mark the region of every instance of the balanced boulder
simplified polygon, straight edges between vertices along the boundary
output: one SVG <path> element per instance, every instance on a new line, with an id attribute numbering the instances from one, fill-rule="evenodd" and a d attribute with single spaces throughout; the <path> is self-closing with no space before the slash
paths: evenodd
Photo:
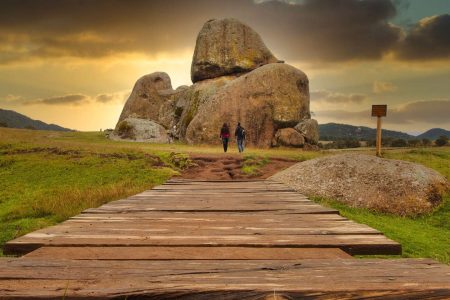
<path id="1" fill-rule="evenodd" d="M 273 179 L 287 184 L 296 190 L 309 196 L 314 196 L 337 200 L 353 207 L 365 208 L 385 213 L 389 213 L 402 216 L 414 216 L 430 212 L 441 203 L 442 197 L 450 187 L 448 180 L 437 172 L 422 165 L 404 161 L 380 158 L 374 156 L 359 154 L 342 154 L 309 160 L 295 165 L 271 177 Z"/>
<path id="2" fill-rule="evenodd" d="M 309 82 L 307 76 L 301 71 L 292 66 L 283 63 L 273 56 L 258 34 L 248 26 L 234 19 L 222 20 L 211 20 L 205 23 L 198 36 L 191 69 L 192 85 L 172 89 L 170 78 L 166 73 L 158 72 L 147 75 L 139 79 L 124 107 L 113 137 L 120 137 L 118 130 L 120 123 L 127 118 L 134 118 L 148 120 L 160 125 L 175 139 L 194 144 L 220 144 L 219 131 L 223 123 L 228 123 L 233 129 L 239 121 L 245 129 L 247 146 L 270 147 L 274 140 L 274 136 L 278 133 L 275 144 L 307 148 L 318 141 L 318 123 L 310 120 L 309 95 Z M 285 136 L 288 131 L 290 138 Z M 297 132 L 293 132 L 296 125 Z"/>
<path id="3" fill-rule="evenodd" d="M 227 18 L 228 19 L 217 20 L 213 19 L 206 22 L 198 35 L 191 68 L 191 78 L 194 83 L 206 79 L 214 78 L 227 75 L 247 72 L 269 63 L 279 62 L 265 45 L 258 33 L 246 25 L 235 19 Z"/>

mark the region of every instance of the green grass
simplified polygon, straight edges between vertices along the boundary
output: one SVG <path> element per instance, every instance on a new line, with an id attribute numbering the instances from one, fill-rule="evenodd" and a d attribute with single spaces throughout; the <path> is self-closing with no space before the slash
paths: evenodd
<path id="1" fill-rule="evenodd" d="M 32 132 L 30 142 L 0 139 L 0 247 L 7 241 L 31 231 L 58 223 L 91 207 L 96 207 L 109 201 L 123 198 L 162 183 L 176 173 L 173 167 L 163 167 L 161 162 L 157 155 L 144 152 L 118 148 L 108 149 L 85 147 L 78 145 L 71 147 L 66 144 L 60 145 L 55 141 L 43 146 L 40 138 L 36 139 L 35 133 L 40 136 L 43 132 Z M 80 133 L 90 139 L 93 135 Z M 23 131 L 25 136 L 31 135 L 29 131 Z"/>
<path id="2" fill-rule="evenodd" d="M 242 171 L 244 174 L 251 175 L 258 175 L 260 172 L 261 168 L 262 168 L 270 162 L 270 158 L 266 156 L 260 156 L 252 154 L 248 154 L 250 155 L 244 155 L 244 162 L 242 167 Z"/>

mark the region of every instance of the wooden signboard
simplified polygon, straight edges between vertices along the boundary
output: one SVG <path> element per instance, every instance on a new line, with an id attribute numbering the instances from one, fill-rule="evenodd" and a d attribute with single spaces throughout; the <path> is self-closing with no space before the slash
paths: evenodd
<path id="1" fill-rule="evenodd" d="M 376 154 L 377 156 L 381 156 L 381 142 L 382 144 L 381 135 L 382 131 L 381 130 L 381 117 L 385 117 L 387 114 L 387 105 L 372 105 L 372 117 L 377 117 L 377 128 L 376 147 Z"/>
<path id="2" fill-rule="evenodd" d="M 372 105 L 372 117 L 385 117 L 387 114 L 387 105 Z"/>

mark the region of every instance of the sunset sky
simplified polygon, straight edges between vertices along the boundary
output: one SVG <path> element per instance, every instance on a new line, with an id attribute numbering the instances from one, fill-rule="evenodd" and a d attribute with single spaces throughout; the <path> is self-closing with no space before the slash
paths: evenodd
<path id="1" fill-rule="evenodd" d="M 157 71 L 167 72 L 171 78 L 173 87 L 192 84 L 190 77 L 190 66 L 197 34 L 205 21 L 214 18 L 234 17 L 244 22 L 257 31 L 276 57 L 304 71 L 310 79 L 311 107 L 314 117 L 321 123 L 334 122 L 375 127 L 375 120 L 370 117 L 369 109 L 372 104 L 388 104 L 388 116 L 385 120 L 385 128 L 416 133 L 435 127 L 450 129 L 450 0 L 297 0 L 273 1 L 253 0 L 0 0 L 0 108 L 14 110 L 32 118 L 78 130 L 96 130 L 114 127 L 125 101 L 137 79 L 143 75 Z"/>

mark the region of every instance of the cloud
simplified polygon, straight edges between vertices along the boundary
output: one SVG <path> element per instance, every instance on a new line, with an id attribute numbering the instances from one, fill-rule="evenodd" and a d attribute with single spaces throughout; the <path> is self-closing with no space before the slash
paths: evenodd
<path id="1" fill-rule="evenodd" d="M 28 100 L 23 103 L 26 105 L 35 105 L 39 104 L 50 105 L 80 105 L 88 102 L 89 101 L 89 97 L 85 95 L 79 94 L 72 94 L 70 95 L 58 96 L 52 97 L 35 99 L 31 100 Z"/>
<path id="2" fill-rule="evenodd" d="M 311 101 L 319 102 L 325 102 L 335 104 L 346 104 L 344 103 L 358 104 L 362 103 L 367 100 L 367 96 L 363 94 L 346 94 L 324 90 L 321 90 L 317 91 L 313 91 L 310 93 Z"/>
<path id="3" fill-rule="evenodd" d="M 21 101 L 22 99 L 23 101 L 23 97 L 18 95 L 8 94 L 8 95 L 1 97 L 0 98 L 0 102 L 9 103 L 16 103 Z"/>
<path id="4" fill-rule="evenodd" d="M 137 53 L 151 56 L 160 52 L 175 51 L 194 48 L 196 35 L 205 21 L 212 18 L 220 18 L 232 16 L 246 22 L 261 34 L 263 38 L 276 48 L 278 56 L 283 59 L 318 61 L 337 61 L 379 59 L 399 40 L 401 29 L 388 22 L 397 13 L 394 4 L 389 0 L 306 0 L 300 1 L 196 0 L 189 1 L 179 0 L 168 1 L 164 0 L 131 0 L 127 1 L 111 0 L 39 0 L 1 0 L 0 5 L 0 65 L 39 59 L 50 59 L 63 57 L 92 58 L 99 58 L 130 53 Z"/>
<path id="5" fill-rule="evenodd" d="M 450 58 L 450 14 L 444 14 L 425 18 L 416 23 L 409 33 L 399 44 L 396 50 L 396 57 L 402 60 L 419 60 L 442 59 L 446 59 Z"/>
<path id="6" fill-rule="evenodd" d="M 450 125 L 450 120 L 448 114 L 450 110 L 450 100 L 432 100 L 428 101 L 418 101 L 409 103 L 403 106 L 391 108 L 388 105 L 387 117 L 382 121 L 389 124 L 408 124 L 423 123 L 432 124 L 436 126 L 443 126 L 443 124 Z M 342 123 L 366 123 L 371 117 L 370 110 L 356 111 L 356 112 L 341 110 L 324 110 L 315 112 L 318 120 L 320 121 L 320 118 L 336 120 Z"/>
<path id="7" fill-rule="evenodd" d="M 417 60 L 449 58 L 449 14 L 423 19 L 408 32 L 390 22 L 397 14 L 397 7 L 402 8 L 408 2 L 389 0 L 280 0 L 276 1 L 264 0 L 151 0 L 95 0 L 1 0 L 0 5 L 0 65 L 39 60 L 51 60 L 57 58 L 99 59 L 131 54 L 153 57 L 161 53 L 178 52 L 194 48 L 197 34 L 206 20 L 213 18 L 235 17 L 253 27 L 263 38 L 277 57 L 289 61 L 301 61 L 313 64 L 355 61 L 378 60 L 391 53 L 400 60 Z"/>
<path id="8" fill-rule="evenodd" d="M 8 101 L 16 101 L 22 104 L 27 105 L 82 105 L 91 103 L 95 102 L 105 104 L 123 104 L 129 96 L 130 92 L 128 91 L 118 91 L 120 92 L 105 93 L 99 94 L 95 96 L 91 96 L 82 94 L 70 94 L 43 98 L 33 99 L 26 100 L 24 97 L 15 95 L 9 95 L 5 97 L 1 98 L 1 100 Z"/>
<path id="9" fill-rule="evenodd" d="M 373 93 L 378 94 L 396 91 L 397 90 L 397 86 L 389 82 L 378 81 L 374 81 L 373 86 Z"/>
<path id="10" fill-rule="evenodd" d="M 126 92 L 106 93 L 97 95 L 95 98 L 95 101 L 98 102 L 106 104 L 112 103 L 116 103 L 123 104 L 126 100 L 131 92 L 127 91 Z"/>

